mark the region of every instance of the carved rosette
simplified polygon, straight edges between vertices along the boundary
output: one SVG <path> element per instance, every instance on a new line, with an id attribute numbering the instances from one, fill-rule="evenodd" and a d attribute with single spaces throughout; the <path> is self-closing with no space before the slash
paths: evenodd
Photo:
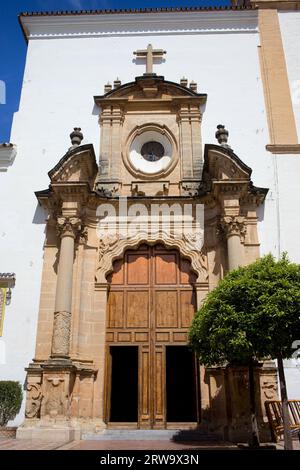
<path id="1" fill-rule="evenodd" d="M 52 340 L 52 356 L 63 357 L 68 357 L 69 355 L 70 332 L 71 320 L 71 313 L 63 311 L 59 312 L 54 312 L 54 321 L 53 330 L 54 332 Z"/>
<path id="2" fill-rule="evenodd" d="M 66 236 L 73 237 L 74 239 L 81 233 L 82 229 L 81 223 L 81 219 L 77 217 L 58 217 L 57 220 L 57 230 L 58 236 L 62 238 Z"/>
<path id="3" fill-rule="evenodd" d="M 243 243 L 245 239 L 246 231 L 245 218 L 241 216 L 225 216 L 221 219 L 220 226 L 221 229 L 226 236 L 228 238 L 232 236 L 239 236 L 241 240 L 242 244 Z"/>
<path id="4" fill-rule="evenodd" d="M 41 384 L 39 383 L 28 383 L 27 386 L 26 391 L 27 389 L 26 404 L 25 417 L 31 419 L 40 417 L 40 413 L 42 397 L 42 391 Z"/>

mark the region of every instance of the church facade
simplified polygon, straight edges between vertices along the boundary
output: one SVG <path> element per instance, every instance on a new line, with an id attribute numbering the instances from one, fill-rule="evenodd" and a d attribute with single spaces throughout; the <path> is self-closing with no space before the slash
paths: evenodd
<path id="1" fill-rule="evenodd" d="M 19 19 L 29 45 L 19 113 L 14 116 L 11 144 L 1 146 L 7 172 L 2 174 L 4 192 L 16 187 L 14 205 L 1 208 L 4 218 L 1 270 L 16 274 L 1 276 L 2 298 L 1 377 L 25 382 L 26 398 L 19 420 L 18 436 L 70 439 L 109 428 L 136 429 L 184 429 L 198 426 L 227 440 L 246 440 L 249 427 L 248 383 L 247 369 L 217 365 L 211 368 L 200 367 L 188 346 L 188 330 L 196 309 L 227 272 L 270 252 L 277 256 L 287 250 L 292 260 L 300 261 L 300 249 L 292 207 L 297 198 L 300 145 L 298 139 L 300 122 L 294 37 L 300 20 L 296 2 L 261 2 L 245 7 L 233 6 L 229 9 L 133 12 L 85 12 L 57 14 L 22 14 Z M 256 368 L 260 432 L 263 439 L 270 438 L 263 402 L 278 397 L 276 365 L 268 360 Z M 291 397 L 297 398 L 300 376 L 296 361 L 287 363 L 287 377 Z M 5 307 L 7 293 L 11 296 L 11 303 Z"/>

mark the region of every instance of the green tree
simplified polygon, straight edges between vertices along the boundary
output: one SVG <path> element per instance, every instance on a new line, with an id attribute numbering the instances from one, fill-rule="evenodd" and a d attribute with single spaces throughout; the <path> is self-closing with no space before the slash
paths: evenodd
<path id="1" fill-rule="evenodd" d="M 22 402 L 22 388 L 20 382 L 10 381 L 0 381 L 0 426 L 6 426 L 9 420 L 13 420 L 20 410 Z"/>
<path id="2" fill-rule="evenodd" d="M 277 262 L 272 255 L 268 255 L 247 266 L 228 273 L 215 289 L 207 296 L 202 306 L 195 316 L 191 326 L 189 335 L 190 345 L 195 351 L 201 363 L 207 366 L 223 363 L 236 364 L 243 364 L 249 366 L 249 384 L 252 431 L 250 443 L 253 447 L 259 445 L 258 430 L 256 417 L 253 367 L 256 360 L 268 357 L 278 361 L 278 366 L 283 412 L 284 436 L 286 449 L 292 449 L 292 441 L 289 429 L 289 418 L 286 388 L 283 365 L 283 359 L 289 358 L 294 354 L 293 343 L 300 338 L 300 266 L 290 262 L 285 254 Z"/>

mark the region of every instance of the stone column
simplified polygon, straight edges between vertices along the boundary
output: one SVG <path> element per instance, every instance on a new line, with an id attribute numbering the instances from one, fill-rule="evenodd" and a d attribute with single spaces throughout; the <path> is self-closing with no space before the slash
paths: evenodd
<path id="1" fill-rule="evenodd" d="M 239 266 L 243 266 L 245 262 L 244 257 L 244 248 L 242 244 L 245 234 L 246 229 L 244 222 L 244 217 L 238 216 L 224 216 L 221 222 L 221 225 L 226 235 L 227 240 L 228 262 L 228 267 L 229 271 L 233 270 L 239 267 Z"/>
<path id="2" fill-rule="evenodd" d="M 75 217 L 58 217 L 57 224 L 61 239 L 57 280 L 54 317 L 53 332 L 51 352 L 51 359 L 69 359 L 70 345 L 71 319 L 72 295 L 73 269 L 74 253 L 75 239 L 77 234 L 81 227 L 79 218 Z"/>

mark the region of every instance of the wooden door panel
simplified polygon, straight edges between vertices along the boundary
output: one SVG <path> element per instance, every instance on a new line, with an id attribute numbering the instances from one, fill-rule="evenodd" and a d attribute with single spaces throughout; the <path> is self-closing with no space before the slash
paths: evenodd
<path id="1" fill-rule="evenodd" d="M 140 412 L 140 426 L 142 427 L 151 428 L 151 401 L 150 394 L 151 396 L 150 385 L 150 352 L 149 345 L 144 345 L 140 347 L 140 356 L 139 379 L 139 386 L 140 406 L 139 404 Z"/>
<path id="2" fill-rule="evenodd" d="M 154 292 L 154 302 L 156 317 L 156 328 L 165 328 L 167 327 L 174 328 L 178 327 L 178 317 L 177 294 L 176 290 L 171 291 L 167 290 L 163 291 L 162 290 L 158 290 Z"/>
<path id="3" fill-rule="evenodd" d="M 127 283 L 130 285 L 149 284 L 149 256 L 146 254 L 127 254 Z"/>
<path id="4" fill-rule="evenodd" d="M 196 306 L 196 302 L 195 293 L 193 290 L 182 290 L 180 293 L 180 311 L 181 323 L 181 327 L 185 328 L 189 328 L 190 326 L 195 313 Z"/>
<path id="5" fill-rule="evenodd" d="M 177 285 L 177 271 L 178 269 L 176 259 L 177 258 L 176 253 L 169 253 L 167 254 L 157 254 L 154 259 L 155 259 L 155 283 L 158 285 L 162 285 L 166 284 L 171 285 Z"/>
<path id="6" fill-rule="evenodd" d="M 124 284 L 124 263 L 123 259 L 119 259 L 121 260 L 116 260 L 114 263 L 114 270 L 112 274 L 110 276 L 110 283 L 113 285 L 120 285 Z"/>
<path id="7" fill-rule="evenodd" d="M 128 328 L 145 328 L 149 327 L 149 290 L 145 291 L 127 291 L 127 307 L 126 324 Z"/>
<path id="8" fill-rule="evenodd" d="M 132 250 L 125 252 L 123 261 L 115 261 L 114 266 L 114 271 L 108 279 L 110 286 L 108 301 L 107 343 L 129 344 L 138 346 L 139 350 L 139 427 L 144 428 L 164 428 L 166 424 L 166 345 L 185 345 L 187 341 L 187 331 L 194 315 L 196 304 L 196 298 L 193 286 L 197 276 L 192 272 L 190 262 L 182 258 L 176 250 L 167 250 L 163 245 L 153 246 L 142 245 L 138 250 Z"/>
<path id="9" fill-rule="evenodd" d="M 165 428 L 165 353 L 164 346 L 156 346 L 154 354 L 154 391 L 154 428 Z"/>
<path id="10" fill-rule="evenodd" d="M 108 328 L 119 328 L 123 327 L 124 319 L 124 291 L 113 291 L 109 293 L 108 308 Z"/>
<path id="11" fill-rule="evenodd" d="M 196 282 L 196 278 L 197 278 L 196 274 L 191 271 L 191 264 L 189 260 L 181 258 L 180 261 L 180 283 L 183 284 L 188 284 L 190 285 Z"/>

